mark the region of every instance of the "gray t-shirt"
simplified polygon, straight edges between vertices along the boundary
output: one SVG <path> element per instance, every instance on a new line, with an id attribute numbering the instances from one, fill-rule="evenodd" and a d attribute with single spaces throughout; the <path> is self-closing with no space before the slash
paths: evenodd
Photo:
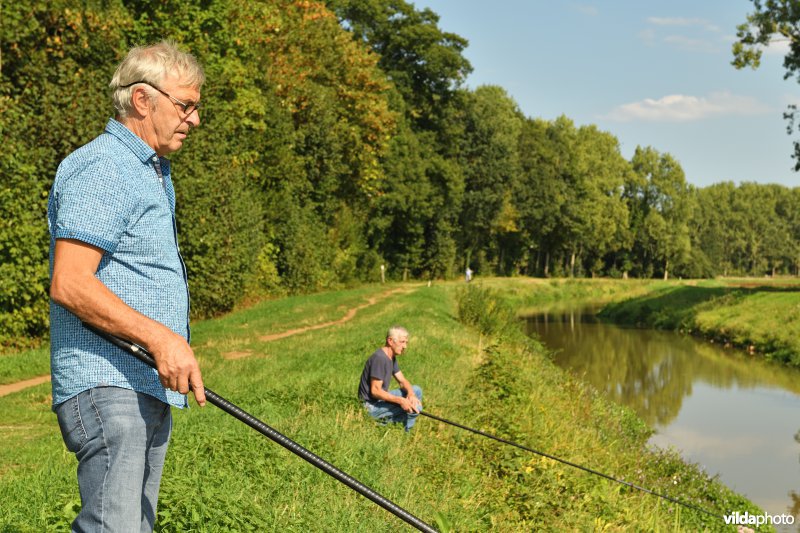
<path id="1" fill-rule="evenodd" d="M 367 361 L 361 376 L 359 387 L 359 398 L 363 401 L 376 401 L 371 395 L 370 391 L 372 379 L 378 379 L 382 381 L 382 389 L 388 392 L 392 376 L 400 371 L 396 358 L 393 360 L 388 357 L 382 348 L 378 348 L 370 357 Z"/>

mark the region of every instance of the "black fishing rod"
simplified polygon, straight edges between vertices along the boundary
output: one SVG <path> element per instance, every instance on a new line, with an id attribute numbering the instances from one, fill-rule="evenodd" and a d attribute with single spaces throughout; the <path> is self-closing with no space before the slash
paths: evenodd
<path id="1" fill-rule="evenodd" d="M 437 533 L 434 528 L 339 469 L 280 433 L 263 422 L 207 388 L 203 388 L 207 399 L 211 403 L 323 471 L 419 530 L 428 533 Z M 131 354 L 149 366 L 156 368 L 155 360 L 147 350 L 138 345 L 102 331 L 84 323 L 85 327 L 119 348 Z"/>
<path id="2" fill-rule="evenodd" d="M 592 469 L 555 456 L 496 436 L 437 416 L 421 410 L 419 414 L 439 421 L 515 447 L 525 450 L 584 471 L 647 493 L 691 509 L 699 511 L 719 519 L 725 519 L 722 515 L 717 514 L 689 503 L 684 502 L 663 494 L 659 493 L 624 480 L 618 479 Z"/>

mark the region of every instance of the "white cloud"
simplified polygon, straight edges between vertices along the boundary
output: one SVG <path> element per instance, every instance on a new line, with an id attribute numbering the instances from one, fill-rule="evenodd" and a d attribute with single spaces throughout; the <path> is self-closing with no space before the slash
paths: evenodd
<path id="1" fill-rule="evenodd" d="M 645 28 L 639 32 L 638 36 L 646 45 L 651 46 L 655 43 L 656 39 L 656 32 L 651 28 Z"/>
<path id="2" fill-rule="evenodd" d="M 586 4 L 573 4 L 573 9 L 580 13 L 584 15 L 591 16 L 597 16 L 599 13 L 598 9 L 594 6 Z"/>
<path id="3" fill-rule="evenodd" d="M 670 35 L 663 38 L 664 42 L 678 47 L 684 50 L 702 52 L 716 52 L 720 50 L 720 46 L 703 39 L 693 38 L 682 35 Z"/>
<path id="4" fill-rule="evenodd" d="M 654 25 L 665 26 L 682 26 L 705 25 L 706 23 L 704 20 L 697 18 L 662 17 L 648 17 L 646 21 Z"/>
<path id="5" fill-rule="evenodd" d="M 671 26 L 686 27 L 699 26 L 708 31 L 717 33 L 721 31 L 719 27 L 703 19 L 699 18 L 664 17 L 648 17 L 646 22 L 658 26 Z"/>
<path id="6" fill-rule="evenodd" d="M 784 108 L 791 105 L 795 106 L 800 108 L 800 95 L 793 93 L 784 93 L 781 99 L 782 104 Z"/>
<path id="7" fill-rule="evenodd" d="M 762 50 L 765 54 L 781 56 L 784 56 L 788 54 L 790 50 L 790 40 L 781 36 L 774 36 L 768 45 Z"/>
<path id="8" fill-rule="evenodd" d="M 619 106 L 601 118 L 620 122 L 637 121 L 670 122 L 683 122 L 694 121 L 716 116 L 747 115 L 763 114 L 771 109 L 752 97 L 735 95 L 726 91 L 712 93 L 705 97 L 675 94 L 656 99 L 647 98 L 641 101 L 624 104 Z"/>
<path id="9" fill-rule="evenodd" d="M 721 50 L 720 46 L 711 41 L 718 41 L 718 36 L 721 32 L 721 28 L 702 18 L 668 17 L 657 17 L 653 16 L 646 19 L 647 25 L 639 34 L 640 39 L 648 45 L 654 44 L 663 31 L 673 31 L 680 30 L 682 34 L 672 34 L 658 39 L 669 45 L 693 52 L 705 52 L 716 53 Z M 714 34 L 713 39 L 710 34 Z"/>

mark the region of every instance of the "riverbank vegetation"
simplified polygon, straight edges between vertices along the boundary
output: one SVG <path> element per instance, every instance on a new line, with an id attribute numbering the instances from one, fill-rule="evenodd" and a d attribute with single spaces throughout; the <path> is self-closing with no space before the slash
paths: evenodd
<path id="1" fill-rule="evenodd" d="M 800 368 L 800 284 L 795 280 L 769 280 L 757 281 L 749 280 L 720 280 L 686 284 L 665 284 L 646 294 L 606 306 L 599 316 L 614 323 L 681 331 L 700 336 L 723 345 L 734 347 Z"/>
<path id="2" fill-rule="evenodd" d="M 404 0 L 329 0 L 325 2 L 273 0 L 135 1 L 34 0 L 0 3 L 0 176 L 0 346 L 29 347 L 46 339 L 48 317 L 48 235 L 44 213 L 58 162 L 99 133 L 112 110 L 106 88 L 114 66 L 130 46 L 170 37 L 197 55 L 209 75 L 203 94 L 202 124 L 174 159 L 180 239 L 189 274 L 194 318 L 215 316 L 260 298 L 312 292 L 379 280 L 382 264 L 388 279 L 451 279 L 468 266 L 479 275 L 653 277 L 797 274 L 800 243 L 800 190 L 773 185 L 719 183 L 702 189 L 689 185 L 678 160 L 655 147 L 639 146 L 629 161 L 621 155 L 617 137 L 590 124 L 578 125 L 565 115 L 550 121 L 524 115 L 510 95 L 500 86 L 463 87 L 471 66 L 463 54 L 468 40 L 439 26 L 438 15 Z"/>
<path id="3" fill-rule="evenodd" d="M 531 311 L 573 309 L 586 305 L 597 309 L 599 318 L 616 324 L 676 331 L 693 335 L 724 346 L 743 350 L 753 355 L 796 367 L 800 365 L 800 280 L 788 278 L 720 278 L 712 280 L 675 280 L 667 282 L 659 280 L 563 279 L 546 280 L 531 278 L 494 278 L 480 281 L 481 285 L 498 293 L 522 315 Z"/>
<path id="4" fill-rule="evenodd" d="M 644 446 L 651 431 L 629 410 L 609 402 L 552 364 L 544 347 L 522 335 L 513 307 L 493 289 L 457 284 L 404 284 L 290 297 L 266 302 L 194 325 L 194 340 L 208 386 L 442 531 L 614 530 L 623 529 L 674 531 L 725 530 L 722 521 L 567 466 L 422 417 L 410 435 L 398 427 L 378 427 L 363 414 L 354 397 L 363 361 L 381 342 L 388 325 L 402 322 L 411 332 L 411 346 L 400 362 L 405 374 L 423 386 L 428 411 L 677 498 L 717 514 L 760 510 L 672 452 L 654 453 Z M 396 530 L 402 522 L 212 406 L 175 412 L 175 427 L 162 488 L 157 531 L 272 530 L 323 531 Z M 74 479 L 75 459 L 64 449 L 50 405 L 49 385 L 42 385 L 0 399 L 5 431 L 0 432 L 0 527 L 5 531 L 64 531 L 80 504 Z M 361 305 L 351 320 L 278 338 L 278 333 L 335 321 Z"/>

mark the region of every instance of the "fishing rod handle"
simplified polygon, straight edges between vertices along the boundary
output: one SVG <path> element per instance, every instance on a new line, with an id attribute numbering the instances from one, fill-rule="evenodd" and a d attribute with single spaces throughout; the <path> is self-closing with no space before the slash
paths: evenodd
<path id="1" fill-rule="evenodd" d="M 204 387 L 207 401 L 236 418 L 270 439 L 323 471 L 417 529 L 426 533 L 438 533 L 434 528 L 365 485 L 287 437 L 257 418 L 208 388 Z M 156 361 L 146 349 L 136 344 L 100 330 L 84 322 L 84 327 L 121 349 L 131 354 L 149 366 L 156 368 Z"/>
<path id="2" fill-rule="evenodd" d="M 116 336 L 98 329 L 84 322 L 83 326 L 97 335 L 119 348 L 129 353 L 152 368 L 157 369 L 156 361 L 146 349 L 132 342 L 124 340 Z"/>

